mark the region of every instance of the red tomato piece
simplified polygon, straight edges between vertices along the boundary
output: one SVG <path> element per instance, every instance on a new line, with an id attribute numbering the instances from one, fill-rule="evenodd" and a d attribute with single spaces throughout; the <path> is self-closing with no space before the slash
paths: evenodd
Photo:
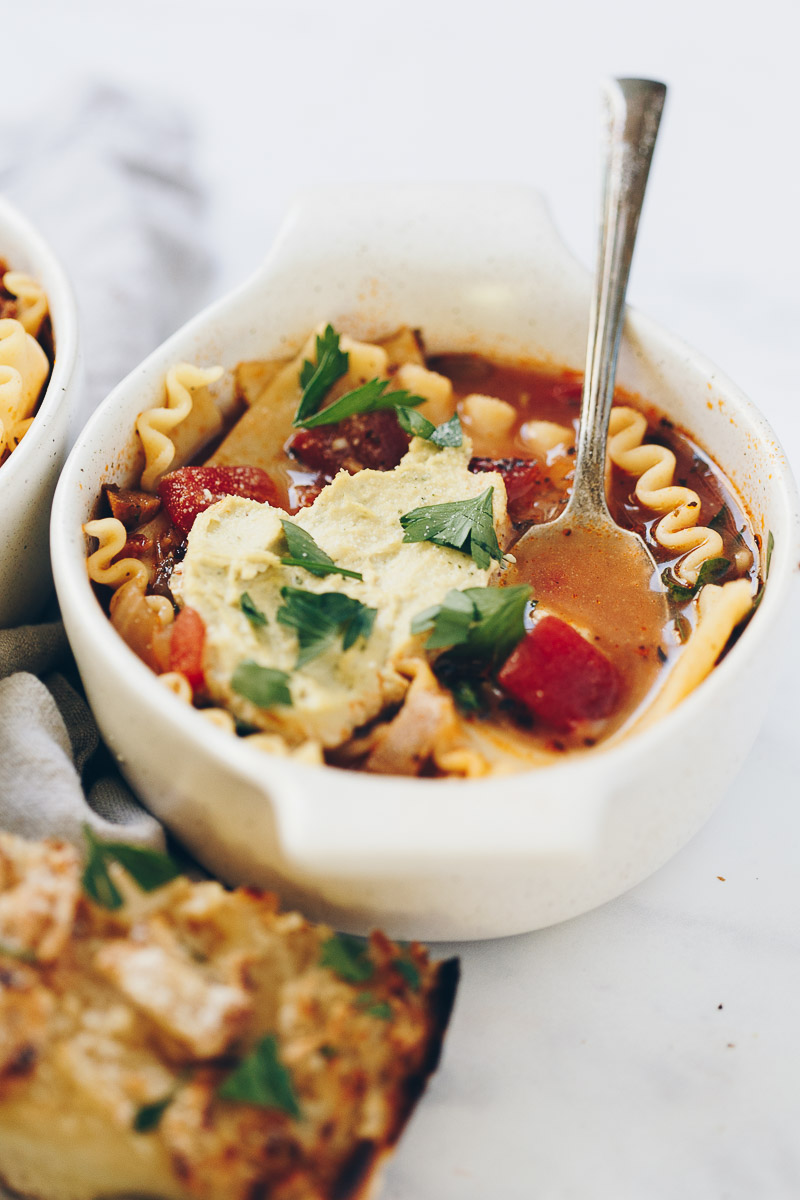
<path id="1" fill-rule="evenodd" d="M 297 512 L 301 508 L 310 507 L 316 500 L 325 486 L 331 482 L 331 477 L 319 474 L 313 482 L 308 484 L 297 484 L 293 487 L 296 498 Z"/>
<path id="2" fill-rule="evenodd" d="M 152 548 L 152 543 L 150 539 L 140 534 L 132 534 L 128 538 L 119 557 L 129 557 L 142 558 L 146 556 Z"/>
<path id="3" fill-rule="evenodd" d="M 194 692 L 204 687 L 203 653 L 205 637 L 204 623 L 199 613 L 190 607 L 186 607 L 179 612 L 173 624 L 170 645 L 169 670 L 179 672 L 186 676 Z"/>
<path id="4" fill-rule="evenodd" d="M 189 532 L 198 514 L 227 495 L 234 495 L 281 507 L 278 488 L 268 474 L 260 468 L 246 465 L 230 466 L 182 467 L 164 476 L 159 485 L 158 490 L 171 521 L 184 532 Z"/>
<path id="5" fill-rule="evenodd" d="M 616 708 L 621 692 L 621 679 L 618 671 L 608 658 L 570 625 L 556 617 L 545 616 L 526 634 L 500 670 L 498 680 L 501 687 L 545 723 L 558 730 L 568 730 L 581 720 L 595 720 L 610 716 Z"/>
<path id="6" fill-rule="evenodd" d="M 501 474 L 507 490 L 509 512 L 513 520 L 524 519 L 530 515 L 527 510 L 540 493 L 550 487 L 550 481 L 546 476 L 543 464 L 539 461 L 515 458 L 495 459 L 488 457 L 473 457 L 469 464 L 469 469 L 472 473 L 494 471 Z"/>
<path id="7" fill-rule="evenodd" d="M 401 428 L 393 411 L 383 410 L 371 413 L 358 414 L 331 425 L 298 431 L 289 442 L 289 448 L 306 466 L 333 477 L 342 467 L 352 474 L 363 468 L 389 470 L 396 466 L 408 449 L 409 437 Z"/>

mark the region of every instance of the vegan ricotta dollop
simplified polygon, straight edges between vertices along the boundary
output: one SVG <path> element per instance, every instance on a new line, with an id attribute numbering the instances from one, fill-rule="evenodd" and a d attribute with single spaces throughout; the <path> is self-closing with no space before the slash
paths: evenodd
<path id="1" fill-rule="evenodd" d="M 331 574 L 318 579 L 301 567 L 285 565 L 284 510 L 239 497 L 228 496 L 197 516 L 182 566 L 173 577 L 173 588 L 181 604 L 195 609 L 204 621 L 206 686 L 209 696 L 244 722 L 282 735 L 291 745 L 314 739 L 328 749 L 340 745 L 360 726 L 402 699 L 411 681 L 397 668 L 419 643 L 410 630 L 411 619 L 424 607 L 441 602 L 450 589 L 485 587 L 497 577 L 498 562 L 482 568 L 466 553 L 427 541 L 405 542 L 400 517 L 417 507 L 474 499 L 491 487 L 494 526 L 501 547 L 509 532 L 506 490 L 500 473 L 470 473 L 471 444 L 465 439 L 460 447 L 440 449 L 416 437 L 400 463 L 391 471 L 362 470 L 353 476 L 342 470 L 311 506 L 291 517 L 339 567 L 362 574 L 362 580 Z M 314 593 L 343 593 L 376 611 L 371 631 L 347 649 L 338 638 L 310 661 L 298 666 L 297 632 L 277 619 L 286 587 Z M 243 661 L 288 673 L 292 703 L 260 708 L 231 687 L 233 675 Z M 243 593 L 266 620 L 254 623 L 242 608 Z"/>

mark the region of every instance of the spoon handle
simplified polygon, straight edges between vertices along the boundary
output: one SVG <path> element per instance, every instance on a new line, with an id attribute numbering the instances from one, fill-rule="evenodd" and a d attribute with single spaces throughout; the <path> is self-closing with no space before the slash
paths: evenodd
<path id="1" fill-rule="evenodd" d="M 608 119 L 606 130 L 602 217 L 598 259 L 591 316 L 572 499 L 569 506 L 570 514 L 609 519 L 605 493 L 606 445 L 629 273 L 645 189 L 667 87 L 663 83 L 640 79 L 609 79 L 604 87 Z"/>

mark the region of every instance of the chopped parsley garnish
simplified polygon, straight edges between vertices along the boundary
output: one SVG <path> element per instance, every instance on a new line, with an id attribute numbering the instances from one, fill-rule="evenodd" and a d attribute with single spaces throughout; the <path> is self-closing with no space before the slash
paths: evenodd
<path id="1" fill-rule="evenodd" d="M 754 611 L 760 604 L 764 594 L 765 587 L 769 574 L 774 545 L 774 537 L 771 530 L 768 533 L 766 550 L 764 575 L 761 587 L 753 603 Z"/>
<path id="2" fill-rule="evenodd" d="M 714 517 L 707 522 L 707 527 L 721 534 L 726 527 L 730 518 L 730 513 L 726 504 L 723 504 L 717 512 Z"/>
<path id="3" fill-rule="evenodd" d="M 319 1052 L 322 1057 L 327 1060 L 331 1060 L 339 1056 L 339 1052 L 337 1048 L 329 1044 L 324 1044 L 319 1047 Z"/>
<path id="4" fill-rule="evenodd" d="M 262 666 L 253 660 L 246 660 L 237 665 L 231 680 L 231 686 L 233 690 L 259 707 L 266 708 L 278 705 L 292 706 L 292 699 L 288 684 L 290 675 L 275 668 Z"/>
<path id="5" fill-rule="evenodd" d="M 104 842 L 99 840 L 88 825 L 84 825 L 83 829 L 87 850 L 87 860 L 82 879 L 83 889 L 94 902 L 107 909 L 116 910 L 123 906 L 123 898 L 111 877 L 108 867 L 111 862 L 118 862 L 144 892 L 155 891 L 181 874 L 175 863 L 167 856 L 147 848 L 116 842 Z"/>
<path id="6" fill-rule="evenodd" d="M 359 637 L 369 638 L 378 611 L 345 594 L 336 592 L 314 593 L 291 587 L 282 587 L 281 594 L 285 603 L 276 613 L 279 622 L 296 630 L 300 649 L 296 665 L 301 667 L 320 654 L 340 636 L 345 651 L 353 645 Z"/>
<path id="7" fill-rule="evenodd" d="M 275 1035 L 266 1035 L 221 1084 L 217 1090 L 218 1096 L 223 1099 L 281 1111 L 295 1118 L 300 1118 L 300 1108 L 289 1071 L 279 1059 Z"/>
<path id="8" fill-rule="evenodd" d="M 435 544 L 456 549 L 471 556 L 480 568 L 487 568 L 492 558 L 501 563 L 504 556 L 498 544 L 493 522 L 493 488 L 489 487 L 477 497 L 418 508 L 400 517 L 400 523 L 405 531 L 404 542 L 430 541 Z"/>
<path id="9" fill-rule="evenodd" d="M 722 557 L 716 557 L 705 560 L 701 566 L 696 582 L 692 585 L 681 584 L 675 577 L 671 569 L 667 568 L 662 572 L 661 579 L 671 599 L 677 603 L 683 603 L 693 598 L 706 584 L 715 583 L 726 574 L 731 565 L 730 559 Z"/>
<path id="10" fill-rule="evenodd" d="M 688 641 L 692 631 L 691 624 L 686 616 L 682 614 L 678 614 L 674 620 L 674 625 L 678 642 L 683 645 Z"/>
<path id="11" fill-rule="evenodd" d="M 371 979 L 374 973 L 374 965 L 368 955 L 368 946 L 364 940 L 348 934 L 335 934 L 321 945 L 319 965 L 330 969 L 342 980 L 349 983 L 362 983 Z"/>
<path id="12" fill-rule="evenodd" d="M 323 409 L 301 417 L 299 409 L 293 425 L 309 429 L 339 422 L 354 415 L 370 413 L 388 409 L 404 407 L 413 407 L 425 402 L 424 398 L 402 390 L 387 392 L 390 381 L 374 378 L 358 388 L 344 394 Z"/>
<path id="13" fill-rule="evenodd" d="M 421 976 L 418 967 L 411 960 L 404 958 L 394 959 L 393 966 L 398 972 L 413 991 L 418 992 L 421 986 Z"/>
<path id="14" fill-rule="evenodd" d="M 363 581 L 363 574 L 338 567 L 332 559 L 317 544 L 311 535 L 289 520 L 281 519 L 282 525 L 290 553 L 280 559 L 283 565 L 303 567 L 316 577 L 323 577 L 330 574 L 337 574 Z"/>
<path id="15" fill-rule="evenodd" d="M 243 592 L 240 598 L 240 606 L 241 610 L 254 627 L 262 627 L 267 625 L 267 617 L 255 604 L 247 592 Z"/>
<path id="16" fill-rule="evenodd" d="M 731 560 L 721 556 L 706 560 L 701 566 L 695 586 L 695 592 L 699 591 L 702 587 L 709 583 L 714 583 L 725 575 L 731 565 Z"/>
<path id="17" fill-rule="evenodd" d="M 437 426 L 413 408 L 398 407 L 396 415 L 400 425 L 407 433 L 430 441 L 438 447 L 458 447 L 462 445 L 463 438 L 461 423 L 457 412 L 449 420 Z"/>
<path id="18" fill-rule="evenodd" d="M 746 543 L 741 531 L 735 528 L 733 515 L 727 505 L 723 504 L 714 517 L 707 522 L 707 527 L 719 533 L 724 540 L 727 552 L 734 554 L 741 549 L 746 548 Z"/>
<path id="19" fill-rule="evenodd" d="M 376 1002 L 374 995 L 370 992 L 362 992 L 356 999 L 357 1006 L 369 1015 L 382 1020 L 391 1020 L 393 1015 L 391 1007 L 388 1002 Z"/>
<path id="20" fill-rule="evenodd" d="M 461 677 L 456 674 L 451 675 L 445 673 L 439 678 L 451 692 L 458 708 L 467 715 L 480 713 L 487 707 L 483 695 L 480 681 L 474 681 Z"/>
<path id="21" fill-rule="evenodd" d="M 340 350 L 340 337 L 329 323 L 322 336 L 316 336 L 316 364 L 304 359 L 299 376 L 300 385 L 303 390 L 301 399 L 293 424 L 297 426 L 302 426 L 306 417 L 315 413 L 329 390 L 348 370 L 349 354 Z"/>
<path id="22" fill-rule="evenodd" d="M 134 1117 L 133 1124 L 134 1131 L 138 1133 L 146 1133 L 155 1130 L 158 1126 L 166 1110 L 173 1101 L 175 1092 L 171 1092 L 160 1100 L 141 1106 L 137 1111 Z"/>
<path id="23" fill-rule="evenodd" d="M 37 964 L 39 960 L 34 952 L 30 949 L 13 947 L 0 940 L 0 957 L 7 957 L 28 964 Z"/>
<path id="24" fill-rule="evenodd" d="M 431 630 L 427 641 L 427 650 L 460 647 L 459 656 L 485 661 L 498 666 L 506 659 L 524 635 L 524 615 L 531 598 L 531 587 L 525 584 L 504 588 L 469 588 L 462 591 L 451 589 L 446 595 L 442 603 L 424 610 L 412 619 L 411 631 L 416 634 Z"/>

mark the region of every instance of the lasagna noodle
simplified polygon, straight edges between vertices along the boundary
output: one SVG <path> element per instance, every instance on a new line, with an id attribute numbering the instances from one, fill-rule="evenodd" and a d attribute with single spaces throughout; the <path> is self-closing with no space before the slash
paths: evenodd
<path id="1" fill-rule="evenodd" d="M 87 522 L 83 527 L 84 533 L 99 540 L 98 548 L 88 557 L 87 566 L 90 581 L 113 588 L 109 609 L 111 622 L 124 641 L 154 670 L 161 673 L 169 662 L 169 636 L 174 617 L 173 606 L 165 596 L 144 594 L 150 578 L 148 570 L 141 561 L 132 557 L 117 557 L 124 548 L 128 536 L 124 525 L 117 518 L 109 517 Z"/>
<path id="2" fill-rule="evenodd" d="M 18 319 L 27 333 L 37 339 L 48 312 L 48 301 L 43 287 L 31 277 L 21 272 L 9 271 L 3 276 L 3 287 L 17 298 Z"/>
<path id="3" fill-rule="evenodd" d="M 142 593 L 149 582 L 147 569 L 140 560 L 130 557 L 118 559 L 117 557 L 125 546 L 128 536 L 125 527 L 119 519 L 111 517 L 88 521 L 82 528 L 87 536 L 96 538 L 99 544 L 97 548 L 88 558 L 87 567 L 90 579 L 96 583 L 110 587 L 115 590 L 127 582 L 135 582 Z"/>
<path id="4" fill-rule="evenodd" d="M 258 732 L 243 735 L 242 740 L 252 747 L 282 757 L 291 757 L 310 764 L 321 765 L 324 761 L 321 744 L 311 739 L 307 740 L 296 747 L 292 747 L 278 734 Z M 171 671 L 158 674 L 159 681 L 179 699 L 189 706 L 193 705 L 193 690 L 186 676 L 180 672 Z M 217 707 L 198 709 L 198 715 L 225 732 L 236 733 L 236 724 L 234 718 L 227 710 Z"/>
<path id="5" fill-rule="evenodd" d="M 673 709 L 709 675 L 735 628 L 753 608 L 751 586 L 748 580 L 740 579 L 727 582 L 721 586 L 708 584 L 702 588 L 695 602 L 697 609 L 697 625 L 662 688 L 643 717 L 639 728 L 645 727 L 660 719 Z"/>
<path id="6" fill-rule="evenodd" d="M 154 491 L 160 478 L 172 464 L 176 453 L 173 431 L 187 419 L 192 412 L 194 394 L 220 379 L 224 368 L 217 366 L 205 369 L 186 363 L 180 363 L 172 367 L 167 373 L 165 384 L 165 399 L 163 404 L 146 410 L 137 417 L 136 426 L 145 455 L 145 464 L 141 477 L 141 488 L 146 491 Z M 217 413 L 218 419 L 213 429 L 203 432 L 203 438 L 214 433 L 222 420 Z"/>
<path id="7" fill-rule="evenodd" d="M 643 442 L 647 427 L 645 416 L 632 408 L 619 406 L 612 409 L 609 428 L 608 454 L 611 461 L 622 470 L 638 477 L 635 489 L 636 498 L 646 507 L 665 514 L 656 527 L 655 534 L 660 546 L 682 556 L 675 569 L 676 575 L 688 584 L 695 584 L 704 561 L 720 556 L 723 549 L 722 539 L 717 532 L 707 527 L 697 525 L 701 508 L 699 496 L 692 489 L 672 484 L 676 463 L 675 455 L 668 448 Z"/>
<path id="8" fill-rule="evenodd" d="M 19 320 L 4 317 L 0 322 L 0 454 L 12 450 L 26 431 L 47 376 L 49 365 L 45 352 L 35 339 L 25 329 Z"/>

